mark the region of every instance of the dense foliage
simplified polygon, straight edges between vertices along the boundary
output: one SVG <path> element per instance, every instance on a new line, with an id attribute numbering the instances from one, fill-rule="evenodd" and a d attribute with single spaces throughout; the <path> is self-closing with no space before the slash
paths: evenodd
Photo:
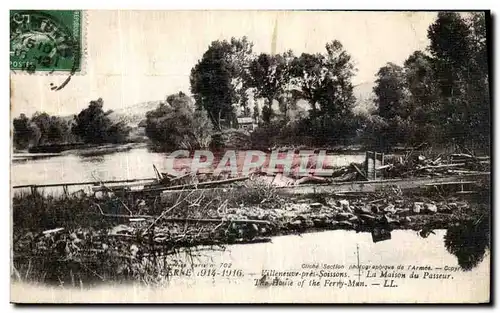
<path id="1" fill-rule="evenodd" d="M 214 41 L 191 72 L 191 89 L 198 108 L 205 108 L 214 124 L 219 129 L 223 126 L 234 126 L 233 120 L 240 107 L 242 116 L 252 116 L 256 122 L 260 123 L 261 128 L 254 131 L 277 137 L 291 136 L 308 143 L 313 136 L 316 144 L 335 143 L 344 143 L 356 136 L 356 131 L 360 126 L 359 119 L 351 112 L 355 102 L 351 80 L 355 71 L 350 55 L 346 52 L 340 42 L 335 40 L 325 45 L 325 53 L 294 55 L 291 50 L 281 54 L 252 54 L 252 45 L 245 37 L 241 39 L 233 38 L 229 41 Z M 309 112 L 305 111 L 296 104 L 302 99 L 309 107 Z M 253 112 L 247 107 L 253 102 Z"/>
<path id="2" fill-rule="evenodd" d="M 120 143 L 125 142 L 131 129 L 123 121 L 113 122 L 108 116 L 112 111 L 105 112 L 103 109 L 103 101 L 100 97 L 97 101 L 91 101 L 89 106 L 73 118 L 75 123 L 71 131 L 86 143 L 95 143 L 99 144 L 106 143 Z"/>
<path id="3" fill-rule="evenodd" d="M 408 57 L 402 67 L 390 62 L 378 71 L 375 89 L 377 109 L 376 115 L 369 118 L 364 128 L 365 138 L 369 144 L 384 149 L 403 143 L 414 145 L 426 142 L 439 143 L 451 142 L 464 146 L 483 148 L 488 148 L 490 129 L 490 101 L 488 76 L 485 15 L 481 13 L 462 14 L 445 12 L 440 12 L 436 20 L 428 29 L 429 46 L 427 52 L 417 51 Z"/>
<path id="4" fill-rule="evenodd" d="M 246 38 L 227 41 L 214 41 L 191 73 L 191 87 L 197 106 L 206 108 L 217 126 L 220 119 L 233 120 L 238 108 L 242 105 L 241 116 L 251 116 L 261 125 L 252 136 L 281 145 L 289 136 L 289 144 L 346 144 L 357 142 L 376 149 L 389 150 L 395 146 L 404 144 L 413 146 L 428 142 L 439 144 L 449 142 L 469 146 L 487 145 L 489 141 L 490 125 L 489 115 L 490 109 L 486 37 L 486 22 L 484 13 L 461 13 L 439 12 L 436 20 L 428 29 L 429 47 L 424 51 L 414 51 L 401 66 L 390 62 L 378 70 L 373 92 L 376 110 L 371 114 L 354 114 L 353 110 L 356 100 L 353 94 L 352 79 L 356 70 L 350 56 L 339 41 L 335 40 L 326 44 L 324 53 L 303 53 L 297 56 L 291 51 L 281 54 L 252 54 L 252 45 Z M 300 100 L 308 106 L 307 114 L 292 114 Z M 249 103 L 253 103 L 253 115 L 247 108 Z"/>
<path id="5" fill-rule="evenodd" d="M 233 104 L 238 103 L 246 105 L 246 93 L 245 82 L 247 73 L 246 66 L 251 58 L 252 45 L 244 36 L 241 40 L 233 38 L 229 41 L 214 41 L 210 46 L 201 59 L 191 71 L 190 81 L 191 85 L 191 91 L 196 101 L 198 108 L 204 108 L 215 126 L 220 129 L 222 125 L 220 124 L 229 125 L 235 118 L 235 113 Z"/>
<path id="6" fill-rule="evenodd" d="M 103 112 L 103 101 L 100 97 L 97 101 L 91 101 L 89 106 L 74 117 L 67 117 L 51 116 L 46 113 L 36 113 L 30 118 L 23 114 L 13 120 L 13 144 L 16 149 L 24 149 L 43 145 L 76 143 L 81 142 L 94 144 L 113 143 L 121 143 L 127 141 L 130 129 L 125 122 L 119 121 L 112 121 L 108 116 L 112 111 Z"/>
<path id="7" fill-rule="evenodd" d="M 161 103 L 158 108 L 147 113 L 146 120 L 146 134 L 156 146 L 162 150 L 183 149 L 190 149 L 204 148 L 208 147 L 211 142 L 213 130 L 212 123 L 204 109 L 195 109 L 194 105 L 190 97 L 181 92 L 168 96 L 165 103 Z"/>
<path id="8" fill-rule="evenodd" d="M 66 143 L 74 141 L 75 139 L 71 132 L 71 127 L 72 123 L 70 119 L 66 119 L 56 116 L 51 116 L 45 113 L 36 112 L 30 119 L 24 114 L 19 114 L 21 115 L 13 120 L 13 143 L 15 148 L 20 149 L 25 149 L 31 146 L 59 143 Z"/>

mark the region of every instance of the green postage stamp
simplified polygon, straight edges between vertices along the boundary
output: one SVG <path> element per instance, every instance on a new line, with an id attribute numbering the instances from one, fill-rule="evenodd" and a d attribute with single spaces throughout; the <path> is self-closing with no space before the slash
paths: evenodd
<path id="1" fill-rule="evenodd" d="M 83 11 L 77 10 L 10 10 L 10 70 L 17 72 L 21 72 L 34 73 L 38 72 L 47 73 L 79 73 L 82 69 L 82 53 L 83 49 L 82 28 Z"/>

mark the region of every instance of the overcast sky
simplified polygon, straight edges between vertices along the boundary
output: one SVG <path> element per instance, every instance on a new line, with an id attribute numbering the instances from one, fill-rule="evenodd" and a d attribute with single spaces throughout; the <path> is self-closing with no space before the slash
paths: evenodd
<path id="1" fill-rule="evenodd" d="M 213 40 L 247 36 L 254 44 L 254 53 L 271 52 L 273 32 L 277 21 L 276 52 L 280 53 L 292 48 L 295 54 L 323 52 L 326 42 L 338 39 L 352 56 L 358 69 L 354 84 L 372 82 L 378 69 L 388 61 L 400 64 L 415 50 L 424 50 L 428 43 L 427 28 L 435 20 L 436 12 L 351 12 L 215 11 L 178 12 L 172 11 L 87 11 L 86 40 L 87 52 L 85 58 L 86 73 L 74 77 L 64 89 L 57 91 L 50 91 L 50 83 L 59 84 L 65 77 L 16 74 L 11 74 L 11 106 L 13 116 L 23 112 L 31 115 L 36 111 L 65 115 L 76 113 L 87 106 L 90 100 L 103 97 L 105 109 L 115 109 L 130 106 L 141 102 L 164 99 L 166 95 L 180 91 L 189 92 L 189 75 L 191 69 L 201 57 Z"/>

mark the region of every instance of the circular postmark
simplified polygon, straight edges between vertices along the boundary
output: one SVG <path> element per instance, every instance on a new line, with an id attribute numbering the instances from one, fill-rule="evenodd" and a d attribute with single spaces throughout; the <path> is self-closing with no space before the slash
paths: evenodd
<path id="1" fill-rule="evenodd" d="M 14 71 L 25 71 L 29 73 L 41 72 L 52 73 L 57 72 L 67 73 L 68 77 L 64 83 L 59 86 L 50 85 L 52 89 L 59 89 L 66 85 L 72 75 L 76 72 L 80 70 L 81 62 L 81 11 L 29 11 L 11 11 L 10 18 L 10 68 Z"/>

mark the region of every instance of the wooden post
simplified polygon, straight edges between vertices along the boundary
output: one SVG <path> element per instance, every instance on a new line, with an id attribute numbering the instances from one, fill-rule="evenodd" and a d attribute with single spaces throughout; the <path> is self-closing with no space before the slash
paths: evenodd
<path id="1" fill-rule="evenodd" d="M 385 160 L 385 156 L 383 152 L 382 151 L 381 158 L 381 166 L 384 166 Z M 383 180 L 383 175 L 381 175 L 382 177 Z"/>
<path id="2" fill-rule="evenodd" d="M 366 154 L 366 163 L 365 170 L 366 178 L 367 180 L 371 180 L 375 178 L 375 174 L 374 176 L 375 170 L 375 163 L 376 152 L 371 151 L 367 151 Z M 373 169 L 371 168 L 372 166 L 373 168 Z"/>
<path id="3" fill-rule="evenodd" d="M 369 170 L 368 172 L 369 166 L 369 151 L 366 151 L 365 154 L 365 172 L 368 177 L 369 175 Z"/>

